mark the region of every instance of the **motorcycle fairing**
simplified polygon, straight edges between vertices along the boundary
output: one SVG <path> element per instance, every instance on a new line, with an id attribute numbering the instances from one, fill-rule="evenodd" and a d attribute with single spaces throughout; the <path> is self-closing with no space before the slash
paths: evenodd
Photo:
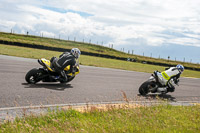
<path id="1" fill-rule="evenodd" d="M 48 60 L 44 58 L 42 58 L 41 61 L 47 68 L 49 71 L 54 72 L 55 72 L 51 67 L 51 62 Z M 70 65 L 69 65 L 63 69 L 66 71 L 69 71 L 70 69 Z M 77 72 L 76 70 L 75 74 L 76 76 L 79 72 L 78 70 Z M 73 76 L 73 74 L 71 73 L 67 74 L 70 76 Z M 79 71 L 79 66 L 77 66 L 77 68 Z"/>
<path id="2" fill-rule="evenodd" d="M 77 66 L 78 71 L 76 71 L 74 75 L 77 75 L 79 72 L 79 66 Z M 66 75 L 73 76 L 73 75 L 74 74 L 70 73 Z M 70 69 L 70 66 L 69 67 Z"/>
<path id="3" fill-rule="evenodd" d="M 156 72 L 156 74 L 158 78 L 158 82 L 163 85 L 167 84 L 166 83 L 166 79 L 163 78 L 162 73 L 158 72 Z"/>
<path id="4" fill-rule="evenodd" d="M 46 58 L 42 58 L 41 60 L 44 65 L 45 63 L 45 65 L 47 68 L 49 70 L 53 72 L 55 71 L 49 66 L 51 66 L 51 62 L 50 61 L 45 59 Z"/>
<path id="5" fill-rule="evenodd" d="M 70 70 L 70 65 L 69 65 L 63 69 L 66 71 Z"/>

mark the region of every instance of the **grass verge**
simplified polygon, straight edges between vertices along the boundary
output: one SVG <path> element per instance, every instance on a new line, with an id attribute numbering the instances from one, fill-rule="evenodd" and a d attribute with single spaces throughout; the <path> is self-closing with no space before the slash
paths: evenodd
<path id="1" fill-rule="evenodd" d="M 200 132 L 200 105 L 190 106 L 174 106 L 163 104 L 149 107 L 140 107 L 131 109 L 127 108 L 123 108 L 119 109 L 111 108 L 107 111 L 92 110 L 88 112 L 83 113 L 73 110 L 50 111 L 49 113 L 45 115 L 35 116 L 33 115 L 22 118 L 18 118 L 13 122 L 7 122 L 0 125 L 0 133 L 8 133 L 16 132 L 14 133 L 29 132 L 47 132 L 51 133 L 60 132 L 88 132 L 93 133 L 111 132 L 115 133 L 122 132 L 166 132 L 179 132 L 183 133 L 194 132 Z"/>
<path id="2" fill-rule="evenodd" d="M 116 60 L 112 59 L 108 59 L 99 57 L 95 57 L 82 55 L 80 57 L 80 64 L 84 65 L 102 67 L 113 68 L 127 70 L 151 73 L 156 70 L 161 71 L 165 70 L 164 69 L 164 67 L 160 66 L 145 64 L 138 63 L 125 61 Z M 15 46 L 11 46 L 0 44 L 0 54 L 4 55 L 8 55 L 22 57 L 39 59 L 37 58 L 44 58 L 49 59 L 54 56 L 58 57 L 61 53 L 62 52 L 58 52 L 43 50 L 41 50 L 29 48 L 19 47 Z M 191 77 L 200 78 L 200 73 L 199 71 L 185 70 L 183 74 L 181 75 L 184 77 Z"/>
<path id="3" fill-rule="evenodd" d="M 5 41 L 22 43 L 31 44 L 29 45 L 35 44 L 45 46 L 55 47 L 62 48 L 66 48 L 70 49 L 74 47 L 78 47 L 81 51 L 99 54 L 109 55 L 117 57 L 130 58 L 128 57 L 133 58 L 137 60 L 137 62 L 141 62 L 146 61 L 156 63 L 161 63 L 173 65 L 179 64 L 183 64 L 185 66 L 193 68 L 200 68 L 200 65 L 198 64 L 192 64 L 187 62 L 183 62 L 170 60 L 154 58 L 137 55 L 129 54 L 115 50 L 115 49 L 110 48 L 99 45 L 87 43 L 88 42 L 83 43 L 83 42 L 70 41 L 57 39 L 41 37 L 28 35 L 16 34 L 12 34 L 8 33 L 0 32 L 0 40 L 4 40 Z"/>

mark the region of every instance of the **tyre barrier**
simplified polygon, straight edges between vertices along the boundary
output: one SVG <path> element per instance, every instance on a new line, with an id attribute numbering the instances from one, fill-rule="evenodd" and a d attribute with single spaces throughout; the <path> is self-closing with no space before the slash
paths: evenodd
<path id="1" fill-rule="evenodd" d="M 62 48 L 54 47 L 39 45 L 33 43 L 33 44 L 26 43 L 14 42 L 10 41 L 0 40 L 0 44 L 10 45 L 23 47 L 39 49 L 46 50 L 61 52 L 70 51 L 71 49 Z M 86 55 L 98 57 L 100 57 L 114 59 L 127 61 L 134 62 L 139 62 L 145 64 L 149 64 L 163 66 L 168 67 L 175 66 L 170 64 L 164 63 L 153 62 L 147 61 L 143 61 L 135 59 L 120 57 L 113 56 L 104 54 L 94 53 L 89 52 L 81 51 L 81 54 Z M 186 69 L 198 71 L 200 71 L 200 68 L 196 68 L 184 66 L 185 68 Z"/>

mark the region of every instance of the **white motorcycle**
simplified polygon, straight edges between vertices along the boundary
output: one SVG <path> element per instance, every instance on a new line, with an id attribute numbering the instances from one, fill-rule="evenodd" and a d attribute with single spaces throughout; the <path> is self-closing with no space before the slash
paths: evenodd
<path id="1" fill-rule="evenodd" d="M 169 92 L 167 88 L 171 87 L 172 85 L 175 86 L 173 85 L 178 85 L 179 79 L 173 78 L 171 78 L 166 84 L 163 80 L 163 77 L 161 73 L 157 71 L 154 71 L 154 72 L 149 79 L 142 84 L 139 88 L 139 93 L 144 96 L 145 95 L 146 95 L 151 92 L 152 93 L 158 93 L 165 94 Z"/>

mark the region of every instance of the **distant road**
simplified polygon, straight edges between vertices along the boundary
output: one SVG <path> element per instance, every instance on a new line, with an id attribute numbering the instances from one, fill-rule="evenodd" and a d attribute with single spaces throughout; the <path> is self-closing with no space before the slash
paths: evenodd
<path id="1" fill-rule="evenodd" d="M 40 67 L 36 59 L 30 59 L 15 57 L 0 55 L 0 108 L 21 106 L 38 105 L 63 104 L 78 103 L 105 102 L 120 101 L 124 100 L 122 92 L 125 92 L 126 96 L 131 102 L 136 100 L 141 101 L 151 99 L 155 99 L 155 95 L 144 97 L 138 96 L 138 89 L 141 84 L 142 83 L 149 78 L 150 74 L 146 73 L 113 69 L 85 66 L 80 66 L 80 73 L 73 81 L 66 85 L 64 85 L 57 83 L 39 83 L 34 85 L 30 85 L 26 83 L 24 78 L 27 72 L 31 69 Z M 200 101 L 200 79 L 180 78 L 180 86 L 176 87 L 175 93 L 170 93 L 163 98 L 165 98 L 174 101 Z"/>

